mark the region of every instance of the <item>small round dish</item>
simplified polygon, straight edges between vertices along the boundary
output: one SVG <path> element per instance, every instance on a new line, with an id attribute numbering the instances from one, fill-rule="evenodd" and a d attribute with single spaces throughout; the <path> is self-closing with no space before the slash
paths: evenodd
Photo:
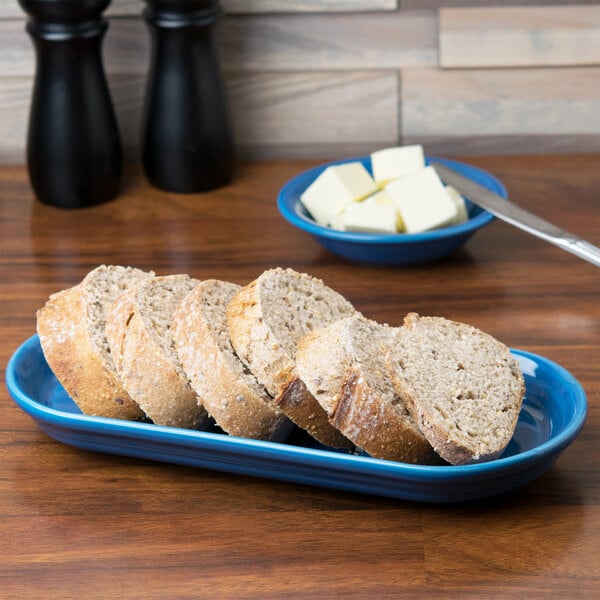
<path id="1" fill-rule="evenodd" d="M 494 220 L 493 215 L 466 199 L 469 220 L 465 223 L 416 234 L 394 234 L 390 235 L 340 231 L 319 225 L 313 220 L 300 201 L 300 196 L 309 185 L 329 166 L 358 161 L 371 173 L 371 164 L 370 157 L 358 157 L 332 162 L 304 171 L 287 182 L 279 192 L 277 202 L 280 213 L 289 223 L 313 236 L 315 240 L 328 250 L 348 260 L 367 263 L 394 265 L 407 265 L 435 261 L 451 253 L 464 244 L 474 233 Z M 491 174 L 474 166 L 448 159 L 427 157 L 426 163 L 432 165 L 438 163 L 449 167 L 505 198 L 508 194 L 502 183 Z"/>

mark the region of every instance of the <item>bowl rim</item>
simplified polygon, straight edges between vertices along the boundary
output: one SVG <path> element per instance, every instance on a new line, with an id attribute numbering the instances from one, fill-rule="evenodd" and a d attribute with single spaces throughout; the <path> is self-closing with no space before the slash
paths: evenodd
<path id="1" fill-rule="evenodd" d="M 403 244 L 431 242 L 470 234 L 494 221 L 496 217 L 481 207 L 479 214 L 463 223 L 421 233 L 407 233 L 385 234 L 362 232 L 349 232 L 332 229 L 318 224 L 311 218 L 306 215 L 297 193 L 294 189 L 299 180 L 313 178 L 305 185 L 307 186 L 323 171 L 330 166 L 352 162 L 360 162 L 370 171 L 370 156 L 358 156 L 328 162 L 305 170 L 299 173 L 283 185 L 278 194 L 277 201 L 278 208 L 283 217 L 291 224 L 315 236 L 333 240 L 376 245 Z M 474 169 L 492 182 L 500 196 L 507 200 L 508 196 L 505 186 L 494 175 L 475 166 L 464 162 L 434 156 L 426 155 L 426 165 L 442 164 L 451 168 L 456 167 L 470 170 Z"/>

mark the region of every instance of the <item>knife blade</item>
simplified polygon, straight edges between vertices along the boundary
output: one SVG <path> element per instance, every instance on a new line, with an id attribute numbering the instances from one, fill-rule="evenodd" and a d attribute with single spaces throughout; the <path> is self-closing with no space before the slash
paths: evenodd
<path id="1" fill-rule="evenodd" d="M 574 234 L 568 232 L 548 221 L 526 210 L 448 167 L 437 162 L 432 164 L 444 182 L 454 187 L 464 196 L 472 202 L 504 221 L 544 240 L 593 264 L 600 268 L 600 248 Z"/>

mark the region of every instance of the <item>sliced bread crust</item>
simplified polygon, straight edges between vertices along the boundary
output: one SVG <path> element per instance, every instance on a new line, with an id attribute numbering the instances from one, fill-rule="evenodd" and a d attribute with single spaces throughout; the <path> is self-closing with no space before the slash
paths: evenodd
<path id="1" fill-rule="evenodd" d="M 491 336 L 471 326 L 439 317 L 422 317 L 412 312 L 405 319 L 404 325 L 397 330 L 386 361 L 397 393 L 401 396 L 423 434 L 439 455 L 452 464 L 464 464 L 492 460 L 498 457 L 508 444 L 514 433 L 525 390 L 523 375 L 517 362 L 506 346 Z"/>
<path id="2" fill-rule="evenodd" d="M 230 301 L 227 311 L 227 325 L 232 345 L 239 357 L 271 395 L 275 398 L 275 402 L 291 420 L 323 444 L 334 447 L 351 448 L 352 444 L 330 423 L 325 412 L 309 393 L 296 383 L 291 383 L 296 379 L 295 370 L 296 345 L 300 338 L 310 331 L 357 312 L 353 306 L 339 294 L 328 287 L 320 279 L 289 269 L 276 268 L 264 272 L 259 277 L 236 293 Z"/>
<path id="3" fill-rule="evenodd" d="M 329 421 L 321 406 L 302 381 L 294 371 L 275 400 L 275 405 L 295 423 L 317 441 L 327 446 L 344 450 L 354 451 L 354 444 L 338 428 Z"/>
<path id="4" fill-rule="evenodd" d="M 37 311 L 37 330 L 44 355 L 50 367 L 68 394 L 85 414 L 115 418 L 137 420 L 144 418 L 144 412 L 126 391 L 116 371 L 105 334 L 106 315 L 117 297 L 132 286 L 154 274 L 130 267 L 101 265 L 88 273 L 82 281 L 75 286 L 52 295 L 43 307 Z"/>
<path id="5" fill-rule="evenodd" d="M 155 424 L 194 429 L 206 429 L 210 424 L 206 410 L 199 402 L 196 392 L 191 388 L 175 351 L 171 328 L 171 319 L 176 307 L 191 290 L 200 282 L 185 275 L 170 275 L 144 280 L 118 298 L 112 307 L 107 317 L 106 333 L 114 358 L 115 365 L 126 390 Z"/>
<path id="6" fill-rule="evenodd" d="M 395 392 L 387 374 L 384 358 L 384 349 L 391 339 L 393 329 L 357 315 L 336 322 L 308 334 L 299 341 L 296 358 L 296 368 L 300 378 L 327 413 L 332 424 L 359 447 L 373 457 L 409 463 L 432 464 L 441 462 L 431 446 L 419 431 L 415 422 Z"/>
<path id="7" fill-rule="evenodd" d="M 238 358 L 231 345 L 226 326 L 226 310 L 230 300 L 241 287 L 235 284 L 212 279 L 203 281 L 188 294 L 173 315 L 173 332 L 177 353 L 194 389 L 210 414 L 224 431 L 235 436 L 276 441 L 286 439 L 294 425 L 274 404 L 272 399 Z"/>

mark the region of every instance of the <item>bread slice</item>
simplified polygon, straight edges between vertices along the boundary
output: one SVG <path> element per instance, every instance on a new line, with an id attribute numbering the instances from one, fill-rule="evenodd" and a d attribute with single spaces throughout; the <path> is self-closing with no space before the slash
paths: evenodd
<path id="1" fill-rule="evenodd" d="M 171 329 L 172 316 L 177 306 L 190 291 L 201 282 L 186 275 L 169 275 L 145 279 L 118 298 L 107 315 L 106 333 L 113 356 L 116 369 L 125 388 L 154 424 L 193 429 L 203 429 L 209 426 L 210 422 L 206 411 L 199 402 L 197 395 L 189 384 L 176 352 Z"/>
<path id="2" fill-rule="evenodd" d="M 236 355 L 231 345 L 226 326 L 226 308 L 231 298 L 241 287 L 235 284 L 212 279 L 203 281 L 187 295 L 174 314 L 172 329 L 178 355 L 194 389 L 210 414 L 224 431 L 235 436 L 276 441 L 283 441 L 292 430 L 293 424 L 275 406 L 272 399 Z"/>
<path id="3" fill-rule="evenodd" d="M 385 348 L 392 340 L 393 328 L 375 322 L 359 315 L 337 321 L 325 327 L 308 333 L 298 343 L 296 358 L 297 374 L 327 413 L 332 424 L 372 457 L 410 463 L 433 464 L 441 462 L 431 446 L 419 431 L 415 422 L 396 393 L 388 376 L 384 358 Z"/>
<path id="4" fill-rule="evenodd" d="M 115 299 L 133 285 L 154 275 L 131 267 L 101 265 L 88 273 L 78 285 L 52 295 L 37 313 L 37 330 L 44 355 L 50 367 L 68 394 L 85 414 L 124 419 L 144 419 L 144 413 L 136 402 L 129 396 L 116 372 L 105 333 L 106 316 Z"/>
<path id="5" fill-rule="evenodd" d="M 518 364 L 506 346 L 491 336 L 471 326 L 438 317 L 422 317 L 412 312 L 405 319 L 403 327 L 397 329 L 388 356 L 388 364 L 397 394 L 402 398 L 422 432 L 439 455 L 453 465 L 486 461 L 498 458 L 513 436 L 525 391 L 523 375 Z"/>
<path id="6" fill-rule="evenodd" d="M 297 341 L 310 331 L 355 313 L 354 307 L 339 294 L 328 287 L 320 279 L 289 269 L 275 268 L 263 272 L 259 277 L 236 293 L 230 301 L 227 311 L 227 324 L 232 345 L 238 355 L 289 418 L 321 443 L 331 447 L 351 448 L 352 444 L 330 423 L 324 410 L 294 374 Z"/>

